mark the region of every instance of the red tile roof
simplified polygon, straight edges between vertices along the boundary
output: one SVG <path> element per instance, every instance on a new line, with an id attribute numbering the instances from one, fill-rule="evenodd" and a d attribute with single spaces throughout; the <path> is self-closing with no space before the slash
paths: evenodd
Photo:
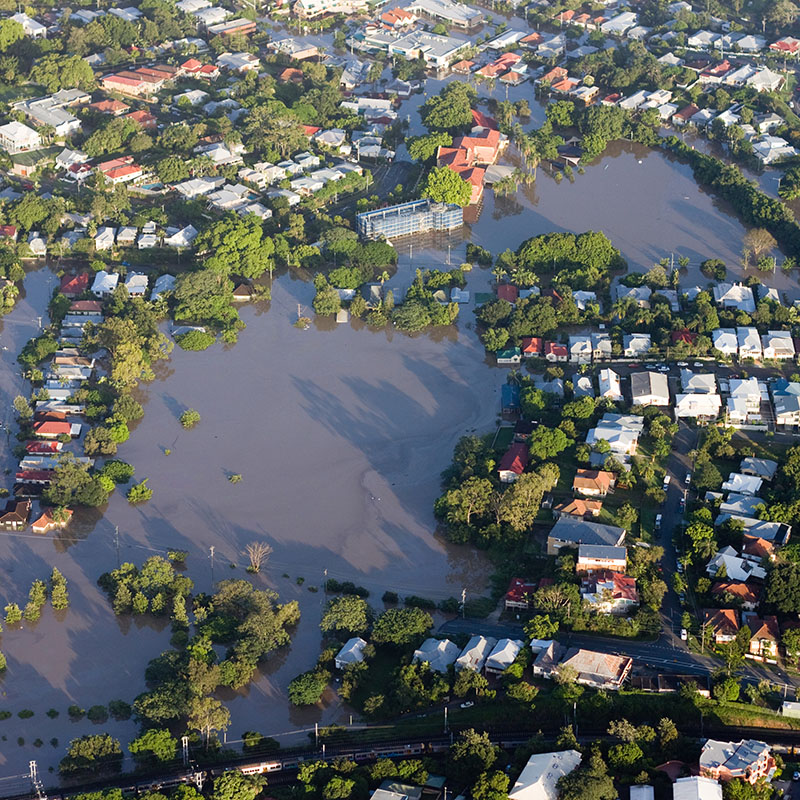
<path id="1" fill-rule="evenodd" d="M 522 474 L 529 461 L 529 453 L 527 445 L 523 443 L 513 443 L 502 457 L 498 466 L 498 471 L 511 471 L 518 475 Z"/>
<path id="2" fill-rule="evenodd" d="M 498 299 L 502 299 L 512 303 L 516 303 L 518 296 L 518 288 L 511 284 L 501 284 L 497 286 L 497 293 Z"/>

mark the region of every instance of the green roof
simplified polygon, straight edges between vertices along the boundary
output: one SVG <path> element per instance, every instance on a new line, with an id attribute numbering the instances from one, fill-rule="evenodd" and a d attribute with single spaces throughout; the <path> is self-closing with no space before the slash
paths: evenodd
<path id="1" fill-rule="evenodd" d="M 45 161 L 54 159 L 63 148 L 57 147 L 50 147 L 37 150 L 21 152 L 11 156 L 12 163 L 28 166 L 34 166 Z"/>
<path id="2" fill-rule="evenodd" d="M 514 347 L 509 349 L 498 351 L 496 353 L 496 359 L 509 359 L 515 357 L 521 357 L 521 351 L 519 347 Z"/>

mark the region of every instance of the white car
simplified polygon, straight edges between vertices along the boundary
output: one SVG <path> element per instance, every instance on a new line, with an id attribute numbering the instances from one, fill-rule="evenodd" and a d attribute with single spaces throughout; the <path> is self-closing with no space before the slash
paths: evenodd
<path id="1" fill-rule="evenodd" d="M 687 367 L 689 366 L 688 362 L 682 362 L 677 362 L 677 366 L 680 367 Z"/>
<path id="2" fill-rule="evenodd" d="M 692 473 L 688 471 L 685 477 L 685 484 L 688 486 L 691 482 L 692 477 Z"/>
<path id="3" fill-rule="evenodd" d="M 688 633 L 686 629 L 682 628 L 680 633 L 680 637 L 682 641 L 686 641 L 688 638 Z"/>
<path id="4" fill-rule="evenodd" d="M 702 368 L 703 366 L 704 365 L 700 362 L 694 362 L 693 365 L 693 367 L 698 368 Z"/>
<path id="5" fill-rule="evenodd" d="M 465 702 L 460 704 L 460 708 L 465 709 L 470 708 L 474 706 L 474 702 L 470 701 Z"/>
<path id="6" fill-rule="evenodd" d="M 666 365 L 662 365 L 658 367 L 658 370 L 663 373 L 669 372 L 670 368 Z"/>

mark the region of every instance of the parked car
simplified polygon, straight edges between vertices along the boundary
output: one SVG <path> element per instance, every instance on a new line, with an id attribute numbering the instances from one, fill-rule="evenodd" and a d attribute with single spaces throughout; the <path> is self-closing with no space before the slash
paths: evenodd
<path id="1" fill-rule="evenodd" d="M 664 365 L 660 365 L 658 368 L 659 371 L 663 373 L 669 372 L 670 368 L 668 366 Z"/>
<path id="2" fill-rule="evenodd" d="M 792 779 L 794 781 L 800 781 L 800 772 L 795 771 L 793 774 Z"/>
<path id="3" fill-rule="evenodd" d="M 663 483 L 663 487 L 662 487 L 665 492 L 667 491 L 670 484 L 670 475 L 665 475 Z"/>
<path id="4" fill-rule="evenodd" d="M 685 483 L 687 486 L 690 485 L 692 477 L 692 473 L 688 471 L 685 477 Z"/>
<path id="5" fill-rule="evenodd" d="M 682 362 L 677 362 L 677 366 L 680 367 L 687 367 L 689 366 L 688 362 L 680 361 Z"/>
<path id="6" fill-rule="evenodd" d="M 686 508 L 686 500 L 685 496 L 682 496 L 680 500 L 680 512 L 684 512 Z"/>
<path id="7" fill-rule="evenodd" d="M 655 522 L 655 530 L 659 530 L 661 526 L 662 520 L 662 514 L 660 513 L 656 515 Z"/>
<path id="8" fill-rule="evenodd" d="M 686 629 L 682 627 L 680 634 L 680 636 L 682 641 L 686 641 L 688 638 L 688 633 Z M 795 773 L 796 775 L 799 773 Z"/>
<path id="9" fill-rule="evenodd" d="M 700 362 L 694 362 L 692 366 L 696 368 L 700 368 L 704 365 Z"/>
<path id="10" fill-rule="evenodd" d="M 460 708 L 465 709 L 470 708 L 474 706 L 474 702 L 472 701 L 468 701 L 460 704 Z"/>

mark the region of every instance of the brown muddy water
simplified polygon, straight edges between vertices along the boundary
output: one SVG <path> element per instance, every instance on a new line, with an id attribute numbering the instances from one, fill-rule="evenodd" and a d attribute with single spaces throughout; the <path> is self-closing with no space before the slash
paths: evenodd
<path id="1" fill-rule="evenodd" d="M 47 611 L 39 623 L 3 633 L 0 645 L 10 665 L 0 680 L 0 707 L 15 714 L 0 724 L 0 777 L 20 775 L 34 758 L 43 772 L 56 765 L 70 737 L 107 730 L 125 743 L 137 734 L 133 722 L 70 722 L 65 711 L 72 702 L 85 708 L 119 698 L 130 702 L 142 690 L 145 664 L 168 646 L 169 630 L 161 625 L 115 618 L 95 579 L 117 563 L 113 528 L 119 526 L 120 559 L 137 562 L 169 548 L 189 550 L 187 569 L 198 590 L 210 591 L 212 580 L 245 576 L 245 545 L 263 539 L 275 547 L 269 566 L 253 581 L 299 601 L 303 616 L 291 646 L 268 661 L 248 690 L 224 697 L 232 712 L 229 742 L 249 729 L 276 736 L 285 744 L 295 744 L 315 722 L 348 722 L 350 713 L 332 693 L 322 708 L 295 710 L 285 700 L 290 679 L 313 665 L 321 646 L 318 624 L 325 593 L 309 591 L 327 576 L 367 586 L 377 607 L 384 590 L 440 598 L 485 592 L 489 567 L 478 553 L 444 544 L 435 536 L 432 509 L 442 471 L 459 436 L 493 426 L 506 371 L 489 365 L 474 332 L 472 305 L 463 307 L 456 327 L 412 337 L 322 319 L 303 332 L 292 327 L 299 304 L 308 314 L 314 287 L 290 274 L 275 280 L 272 304 L 241 309 L 247 327 L 234 347 L 218 345 L 203 353 L 175 351 L 154 382 L 140 389 L 146 413 L 118 454 L 136 467 L 136 479 L 149 478 L 155 497 L 135 509 L 117 491 L 103 516 L 83 511 L 60 537 L 0 534 L 0 604 L 23 602 L 31 582 L 57 566 L 68 579 L 72 606 L 60 620 Z M 689 169 L 661 153 L 620 142 L 584 174 L 558 185 L 541 171 L 536 186 L 501 201 L 488 192 L 479 219 L 458 235 L 433 242 L 399 243 L 398 283 L 409 284 L 415 267 L 446 266 L 449 242 L 451 264 L 461 263 L 467 238 L 497 252 L 547 230 L 604 230 L 635 269 L 645 269 L 672 250 L 692 259 L 682 284 L 707 283 L 698 272 L 702 259 L 719 256 L 735 267 L 745 229 L 727 210 L 694 184 Z M 48 268 L 30 272 L 22 299 L 0 328 L 0 421 L 11 420 L 10 399 L 24 388 L 14 359 L 26 340 L 36 332 L 55 278 Z M 183 431 L 176 418 L 187 407 L 197 408 L 203 419 L 193 431 Z M 492 278 L 486 270 L 468 274 L 469 290 L 486 292 Z M 795 297 L 799 286 L 778 272 L 775 285 Z M 13 460 L 2 438 L 2 467 L 13 468 Z M 0 781 L 0 795 L 9 794 L 12 781 Z M 15 716 L 25 708 L 36 713 L 26 721 Z M 227 481 L 232 472 L 244 476 L 238 485 Z M 44 714 L 50 707 L 61 713 L 54 721 Z"/>

